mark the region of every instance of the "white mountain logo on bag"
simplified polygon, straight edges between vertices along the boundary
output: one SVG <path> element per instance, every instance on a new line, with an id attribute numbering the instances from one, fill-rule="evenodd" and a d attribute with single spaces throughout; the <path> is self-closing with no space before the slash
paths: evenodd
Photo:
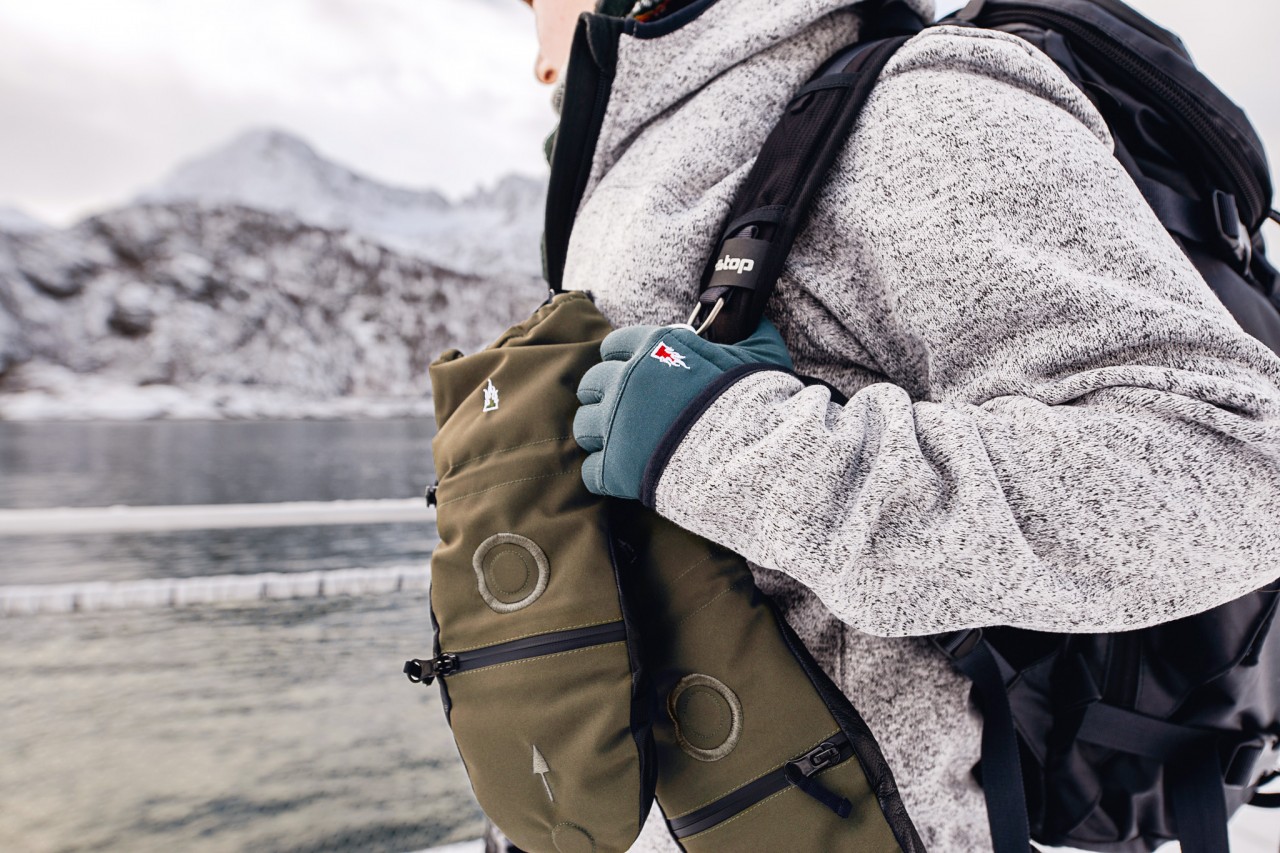
<path id="1" fill-rule="evenodd" d="M 745 272 L 753 271 L 754 265 L 754 260 L 747 258 L 735 258 L 728 254 L 716 262 L 715 271 L 733 271 L 740 275 Z"/>
<path id="2" fill-rule="evenodd" d="M 677 367 L 688 370 L 692 369 L 685 362 L 685 356 L 676 351 L 663 342 L 659 342 L 653 351 L 651 352 L 650 357 L 654 358 L 672 367 Z"/>
<path id="3" fill-rule="evenodd" d="M 489 379 L 486 386 L 483 390 L 484 397 L 483 412 L 489 412 L 496 411 L 499 406 L 499 396 L 498 389 L 493 384 L 491 379 Z"/>

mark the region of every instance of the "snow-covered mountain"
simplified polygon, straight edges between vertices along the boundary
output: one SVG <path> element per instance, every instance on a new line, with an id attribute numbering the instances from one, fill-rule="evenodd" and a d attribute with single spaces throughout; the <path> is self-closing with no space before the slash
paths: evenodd
<path id="1" fill-rule="evenodd" d="M 257 131 L 185 167 L 135 202 L 62 229 L 0 225 L 0 418 L 131 417 L 271 417 L 428 414 L 427 364 L 445 349 L 475 350 L 533 309 L 545 295 L 536 265 L 543 189 L 527 178 L 511 178 L 455 204 L 436 193 L 386 187 L 325 160 L 296 138 Z"/>
<path id="2" fill-rule="evenodd" d="M 0 231 L 10 233 L 31 233 L 48 230 L 50 226 L 15 207 L 9 206 L 0 206 Z"/>
<path id="3" fill-rule="evenodd" d="M 236 205 L 289 214 L 304 222 L 329 229 L 348 230 L 398 250 L 442 264 L 479 273 L 518 272 L 536 275 L 540 272 L 539 244 L 545 184 L 527 177 L 513 175 L 454 204 L 434 190 L 413 190 L 386 185 L 323 158 L 303 140 L 279 130 L 260 129 L 247 132 L 207 155 L 179 166 L 165 180 L 141 193 L 139 201 L 155 203 L 186 202 L 207 206 Z"/>

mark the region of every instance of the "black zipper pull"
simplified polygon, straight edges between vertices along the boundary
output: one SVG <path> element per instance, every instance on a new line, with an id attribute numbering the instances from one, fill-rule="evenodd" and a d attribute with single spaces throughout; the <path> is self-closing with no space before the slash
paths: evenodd
<path id="1" fill-rule="evenodd" d="M 840 748 L 829 742 L 823 742 L 806 754 L 784 766 L 784 773 L 787 781 L 830 809 L 843 820 L 851 814 L 852 804 L 850 800 L 840 796 L 812 778 L 820 771 L 836 764 L 843 760 Z"/>
<path id="2" fill-rule="evenodd" d="M 432 660 L 413 659 L 405 662 L 403 670 L 410 682 L 431 685 L 437 677 L 445 677 L 457 671 L 459 667 L 458 656 L 445 653 Z"/>

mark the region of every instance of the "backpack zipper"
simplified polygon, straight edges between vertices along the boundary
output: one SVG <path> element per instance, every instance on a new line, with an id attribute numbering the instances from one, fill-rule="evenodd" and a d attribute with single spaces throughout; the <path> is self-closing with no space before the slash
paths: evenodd
<path id="1" fill-rule="evenodd" d="M 1202 106 L 1179 84 L 1163 71 L 1104 32 L 1070 17 L 1038 8 L 1022 7 L 1018 10 L 994 11 L 981 19 L 984 26 L 997 27 L 1003 24 L 1024 23 L 1055 29 L 1079 39 L 1164 98 L 1178 116 L 1186 121 L 1214 155 L 1225 165 L 1230 177 L 1244 198 L 1251 221 L 1246 225 L 1251 229 L 1256 226 L 1260 212 L 1268 209 L 1252 167 L 1237 148 L 1215 125 Z"/>
<path id="2" fill-rule="evenodd" d="M 519 639 L 463 652 L 442 653 L 429 660 L 415 659 L 406 662 L 403 670 L 411 682 L 430 685 L 437 678 L 443 678 L 462 672 L 600 645 L 624 641 L 627 635 L 624 622 L 620 621 L 600 625 L 566 630 Z"/>
<path id="3" fill-rule="evenodd" d="M 837 733 L 804 754 L 760 778 L 754 780 L 713 802 L 686 815 L 668 821 L 669 829 L 677 839 L 703 832 L 724 822 L 790 786 L 796 787 L 829 808 L 841 818 L 847 818 L 852 810 L 852 803 L 824 786 L 813 777 L 824 770 L 837 765 L 853 756 L 854 750 L 846 734 Z"/>

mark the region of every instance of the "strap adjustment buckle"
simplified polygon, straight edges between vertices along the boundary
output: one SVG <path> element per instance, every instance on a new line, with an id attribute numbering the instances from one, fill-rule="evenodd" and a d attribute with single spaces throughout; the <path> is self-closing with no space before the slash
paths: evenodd
<path id="1" fill-rule="evenodd" d="M 937 647 L 953 661 L 958 661 L 966 657 L 975 650 L 984 637 L 983 628 L 973 628 L 936 636 L 933 641 Z"/>
<path id="2" fill-rule="evenodd" d="M 1260 735 L 1236 744 L 1224 762 L 1223 779 L 1225 786 L 1236 788 L 1243 788 L 1255 786 L 1266 776 L 1280 769 L 1280 737 L 1273 735 Z"/>
<path id="3" fill-rule="evenodd" d="M 1214 190 L 1213 199 L 1214 220 L 1220 237 L 1239 263 L 1241 272 L 1247 272 L 1251 266 L 1253 249 L 1246 226 L 1241 219 L 1234 195 L 1218 190 Z"/>

